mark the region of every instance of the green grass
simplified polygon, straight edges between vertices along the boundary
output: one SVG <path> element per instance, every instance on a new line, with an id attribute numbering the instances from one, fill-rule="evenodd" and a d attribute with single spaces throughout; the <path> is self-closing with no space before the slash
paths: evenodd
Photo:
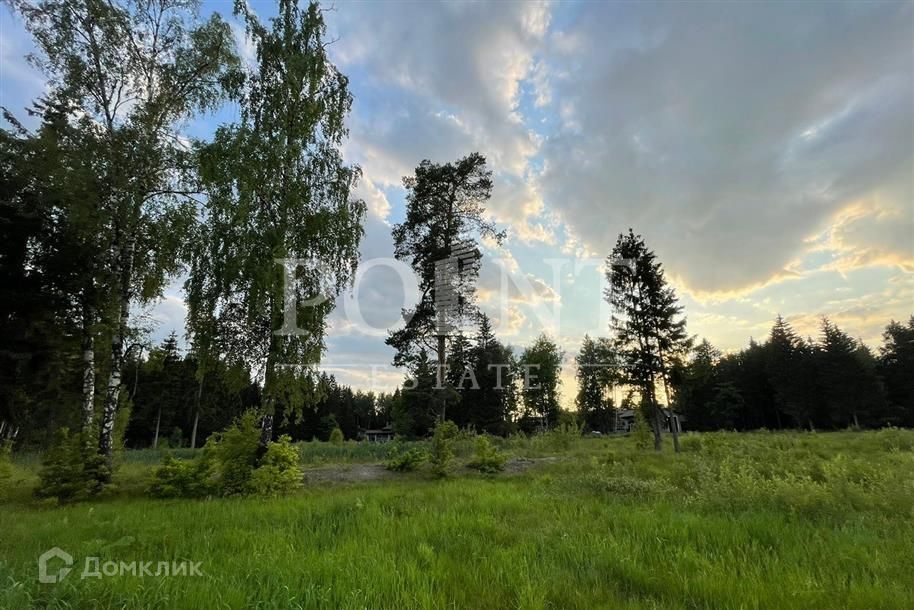
<path id="1" fill-rule="evenodd" d="M 385 482 L 322 486 L 280 499 L 239 498 L 158 502 L 140 495 L 150 463 L 124 457 L 118 492 L 112 498 L 72 506 L 44 507 L 16 488 L 4 505 L 0 552 L 0 608 L 59 607 L 464 608 L 912 608 L 914 600 L 914 432 L 890 430 L 873 433 L 687 435 L 682 455 L 637 452 L 629 439 L 508 439 L 501 448 L 516 455 L 560 454 L 563 459 L 543 463 L 519 476 L 461 476 L 441 481 L 416 473 Z M 201 561 L 204 577 L 119 577 L 78 579 L 86 556 L 98 556 L 103 561 Z M 36 582 L 38 554 L 56 545 L 77 557 L 76 571 L 58 585 L 42 585 Z M 315 446 L 303 449 L 303 460 L 347 450 L 345 461 L 370 461 L 367 448 Z M 17 488 L 28 485 L 29 467 L 16 463 Z"/>

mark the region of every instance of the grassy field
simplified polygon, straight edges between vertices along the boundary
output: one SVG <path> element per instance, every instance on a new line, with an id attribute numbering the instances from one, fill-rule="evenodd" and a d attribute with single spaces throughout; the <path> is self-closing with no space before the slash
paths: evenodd
<path id="1" fill-rule="evenodd" d="M 531 462 L 525 471 L 488 477 L 460 472 L 442 481 L 421 473 L 400 474 L 380 482 L 312 485 L 292 497 L 163 501 L 141 497 L 150 470 L 160 457 L 155 452 L 129 452 L 122 457 L 118 491 L 102 500 L 59 508 L 31 501 L 28 487 L 34 484 L 35 459 L 17 457 L 13 485 L 0 509 L 0 607 L 338 608 L 914 608 L 914 431 L 885 430 L 881 432 L 712 434 L 686 436 L 683 454 L 640 452 L 629 438 L 571 439 L 562 436 L 502 441 L 502 449 L 516 457 L 559 457 Z M 103 561 L 201 561 L 202 576 L 80 578 L 86 556 Z M 384 456 L 377 447 L 306 444 L 301 448 L 305 466 L 378 462 Z M 75 556 L 74 572 L 58 584 L 38 584 L 36 557 L 55 545 Z"/>

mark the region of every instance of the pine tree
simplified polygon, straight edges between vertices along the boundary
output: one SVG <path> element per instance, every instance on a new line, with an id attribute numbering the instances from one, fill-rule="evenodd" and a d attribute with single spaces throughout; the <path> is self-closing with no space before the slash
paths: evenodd
<path id="1" fill-rule="evenodd" d="M 710 408 L 717 394 L 718 379 L 717 367 L 722 355 L 707 339 L 703 339 L 693 350 L 692 358 L 685 366 L 677 367 L 675 372 L 676 406 L 688 418 L 690 429 L 701 430 L 713 430 L 722 427 L 719 415 Z M 732 427 L 732 420 L 727 427 Z"/>
<path id="2" fill-rule="evenodd" d="M 406 219 L 393 227 L 396 258 L 408 261 L 418 275 L 421 299 L 412 310 L 404 311 L 405 327 L 389 334 L 386 343 L 395 349 L 394 366 L 402 366 L 415 362 L 421 349 L 433 350 L 437 355 L 439 388 L 444 386 L 446 359 L 446 336 L 461 326 L 463 317 L 475 314 L 474 285 L 478 272 L 479 256 L 475 249 L 477 236 L 493 238 L 500 243 L 505 234 L 497 232 L 493 224 L 483 219 L 484 205 L 491 195 L 492 179 L 484 157 L 478 153 L 473 153 L 453 163 L 438 164 L 424 159 L 416 169 L 414 176 L 404 177 L 403 183 L 407 193 Z M 466 252 L 458 257 L 456 249 Z M 445 261 L 453 260 L 453 269 Z M 446 299 L 443 294 L 446 290 L 451 293 Z"/>
<path id="3" fill-rule="evenodd" d="M 543 333 L 525 350 L 520 358 L 522 393 L 526 417 L 540 417 L 549 429 L 557 423 L 560 409 L 558 398 L 558 387 L 561 382 L 560 377 L 563 354 L 555 342 Z"/>
<path id="4" fill-rule="evenodd" d="M 914 316 L 912 316 L 906 325 L 892 320 L 883 334 L 884 343 L 880 349 L 878 371 L 884 381 L 887 399 L 891 410 L 885 423 L 890 423 L 895 425 L 914 426 Z"/>
<path id="5" fill-rule="evenodd" d="M 470 424 L 477 430 L 491 434 L 504 435 L 508 433 L 508 419 L 516 401 L 516 368 L 511 350 L 498 341 L 494 334 L 490 319 L 484 314 L 480 314 L 478 331 L 475 337 L 475 344 L 471 351 L 471 359 L 476 378 L 478 389 L 472 392 L 465 400 L 470 417 Z"/>
<path id="6" fill-rule="evenodd" d="M 615 421 L 612 400 L 607 394 L 617 382 L 619 374 L 612 349 L 607 339 L 599 338 L 594 340 L 589 335 L 585 335 L 580 352 L 576 357 L 576 376 L 578 384 L 578 391 L 575 402 L 579 414 L 590 429 L 608 433 L 613 430 Z"/>
<path id="7" fill-rule="evenodd" d="M 878 413 L 882 408 L 884 398 L 882 385 L 876 374 L 874 358 L 868 350 L 844 332 L 827 318 L 822 318 L 822 338 L 819 353 L 819 378 L 824 405 L 831 422 L 838 427 L 846 427 L 852 425 L 859 428 L 862 421 L 869 421 L 873 413 Z"/>

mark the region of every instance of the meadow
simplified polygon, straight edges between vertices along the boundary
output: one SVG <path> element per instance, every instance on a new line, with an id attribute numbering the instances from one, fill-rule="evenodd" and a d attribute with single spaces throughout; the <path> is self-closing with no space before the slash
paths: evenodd
<path id="1" fill-rule="evenodd" d="M 631 437 L 583 438 L 561 433 L 498 440 L 499 448 L 512 458 L 505 473 L 484 476 L 459 467 L 449 478 L 437 479 L 424 472 L 393 473 L 379 481 L 311 483 L 294 495 L 278 498 L 212 498 L 204 500 L 156 500 L 144 496 L 151 470 L 161 459 L 161 451 L 129 451 L 121 454 L 117 490 L 98 500 L 59 507 L 32 499 L 37 457 L 15 456 L 11 483 L 0 506 L 0 608 L 201 608 L 900 608 L 914 608 L 914 431 L 888 429 L 875 432 L 686 434 L 681 454 L 640 450 Z M 380 445 L 308 443 L 300 445 L 304 469 L 347 468 L 383 462 L 386 449 Z M 80 579 L 86 556 L 103 562 L 200 562 L 202 576 L 123 575 Z M 75 556 L 74 571 L 57 584 L 38 584 L 36 561 L 41 553 L 56 545 Z M 457 442 L 457 462 L 469 460 L 471 443 L 466 438 Z"/>

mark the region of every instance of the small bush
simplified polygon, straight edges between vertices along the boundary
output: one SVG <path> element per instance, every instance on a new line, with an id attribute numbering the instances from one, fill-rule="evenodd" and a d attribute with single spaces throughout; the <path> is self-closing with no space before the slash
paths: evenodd
<path id="1" fill-rule="evenodd" d="M 330 443 L 335 446 L 339 446 L 343 444 L 344 440 L 344 436 L 342 431 L 337 425 L 332 431 L 329 438 Z"/>
<path id="2" fill-rule="evenodd" d="M 385 465 L 388 470 L 400 472 L 415 471 L 426 459 L 426 454 L 418 448 L 404 449 L 401 443 L 395 441 L 390 448 L 387 461 Z"/>
<path id="3" fill-rule="evenodd" d="M 252 476 L 257 464 L 260 434 L 259 419 L 255 411 L 248 411 L 236 420 L 223 432 L 214 434 L 206 443 L 205 451 L 212 455 L 217 469 L 219 490 L 224 495 L 243 495 L 253 492 Z"/>
<path id="4" fill-rule="evenodd" d="M 299 452 L 288 435 L 283 435 L 275 442 L 270 442 L 260 464 L 254 471 L 251 478 L 253 492 L 259 495 L 272 496 L 287 494 L 301 487 L 302 483 L 303 473 L 299 465 Z"/>
<path id="5" fill-rule="evenodd" d="M 890 451 L 910 451 L 914 450 L 914 432 L 893 427 L 887 427 L 876 432 L 877 437 L 884 448 Z"/>
<path id="6" fill-rule="evenodd" d="M 440 477 L 447 476 L 451 469 L 454 455 L 453 446 L 455 438 L 458 432 L 457 426 L 452 421 L 440 421 L 436 426 L 430 443 L 429 454 L 428 458 L 433 474 Z"/>
<path id="7" fill-rule="evenodd" d="M 479 436 L 476 441 L 475 454 L 473 460 L 467 465 L 470 467 L 485 473 L 493 474 L 501 471 L 505 468 L 506 456 L 499 451 L 487 436 Z"/>
<path id="8" fill-rule="evenodd" d="M 213 492 L 215 488 L 212 480 L 214 465 L 210 456 L 205 454 L 194 460 L 180 460 L 170 455 L 166 455 L 161 466 L 155 469 L 152 476 L 153 481 L 149 488 L 150 496 L 161 498 L 190 497 L 203 497 Z"/>
<path id="9" fill-rule="evenodd" d="M 634 440 L 636 449 L 643 451 L 649 449 L 653 443 L 653 432 L 641 408 L 636 408 L 634 411 L 634 427 L 632 428 L 631 435 Z"/>
<path id="10" fill-rule="evenodd" d="M 62 502 L 82 500 L 95 495 L 102 491 L 104 486 L 103 481 L 110 480 L 110 472 L 104 456 L 100 455 L 92 443 L 86 442 L 81 434 L 71 435 L 66 427 L 57 431 L 55 442 L 43 457 L 41 469 L 38 474 L 40 482 L 34 495 L 44 498 L 54 498 Z"/>

